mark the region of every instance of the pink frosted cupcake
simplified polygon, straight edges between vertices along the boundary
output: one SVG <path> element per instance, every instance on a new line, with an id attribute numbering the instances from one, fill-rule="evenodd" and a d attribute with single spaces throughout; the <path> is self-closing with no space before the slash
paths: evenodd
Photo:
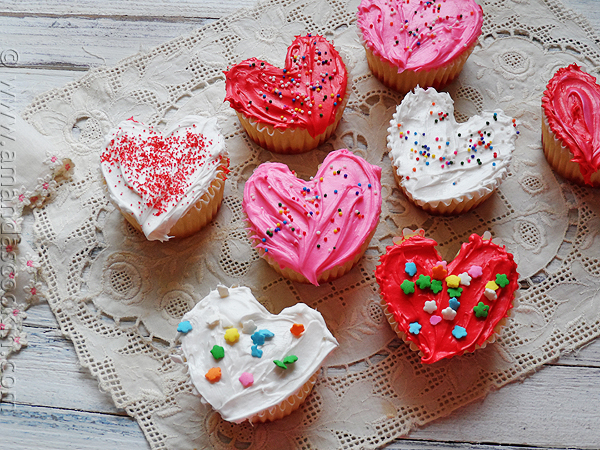
<path id="1" fill-rule="evenodd" d="M 366 51 L 369 66 L 374 75 L 387 86 L 401 92 L 407 92 L 417 86 L 426 87 L 432 86 L 438 88 L 452 81 L 460 72 L 469 55 L 473 50 L 481 33 L 483 14 L 481 7 L 472 0 L 445 0 L 439 3 L 419 1 L 403 2 L 384 0 L 362 0 L 358 10 L 358 24 Z"/>

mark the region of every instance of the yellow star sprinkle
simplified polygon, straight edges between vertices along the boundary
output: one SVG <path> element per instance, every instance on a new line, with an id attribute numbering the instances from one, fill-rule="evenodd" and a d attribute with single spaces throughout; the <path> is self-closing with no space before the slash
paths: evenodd
<path id="1" fill-rule="evenodd" d="M 460 284 L 460 277 L 456 275 L 451 275 L 447 277 L 446 278 L 446 282 L 448 287 L 453 288 L 458 288 Z"/>
<path id="2" fill-rule="evenodd" d="M 486 287 L 486 289 L 496 290 L 500 287 L 496 284 L 496 282 L 492 280 L 487 283 L 485 287 Z"/>
<path id="3" fill-rule="evenodd" d="M 230 344 L 233 344 L 238 341 L 240 335 L 239 334 L 238 330 L 235 328 L 228 328 L 226 332 L 224 337 L 226 341 Z"/>

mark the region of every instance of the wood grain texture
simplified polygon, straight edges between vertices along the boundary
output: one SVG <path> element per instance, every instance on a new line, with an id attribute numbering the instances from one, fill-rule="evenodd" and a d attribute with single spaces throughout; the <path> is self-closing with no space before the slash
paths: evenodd
<path id="1" fill-rule="evenodd" d="M 181 35 L 193 32 L 196 28 L 233 12 L 238 8 L 254 6 L 258 0 L 188 0 L 170 1 L 110 0 L 100 3 L 94 0 L 52 0 L 3 0 L 0 4 L 0 52 L 11 48 L 19 53 L 19 61 L 16 67 L 0 66 L 0 80 L 9 80 L 15 92 L 14 107 L 18 111 L 33 100 L 34 96 L 78 78 L 90 67 L 115 64 L 121 59 Z M 388 446 L 389 450 L 412 449 L 510 450 L 531 449 L 600 448 L 600 339 L 573 354 L 567 355 L 520 383 L 510 385 L 490 395 L 483 400 L 466 406 L 449 416 L 411 433 L 410 439 L 401 439 Z M 42 304 L 30 309 L 25 325 L 30 345 L 13 358 L 9 374 L 13 382 L 7 402 L 0 404 L 0 448 L 89 449 L 105 448 L 150 449 L 136 422 L 117 409 L 107 395 L 99 391 L 97 380 L 78 364 L 72 343 L 63 337 L 48 306 Z M 567 5 L 586 17 L 600 31 L 600 0 L 562 0 Z"/>

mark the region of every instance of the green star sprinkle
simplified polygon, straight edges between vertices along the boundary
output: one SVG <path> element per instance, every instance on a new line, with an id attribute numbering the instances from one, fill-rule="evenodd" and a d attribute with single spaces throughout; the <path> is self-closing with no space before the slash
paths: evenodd
<path id="1" fill-rule="evenodd" d="M 218 360 L 223 358 L 225 353 L 223 347 L 218 345 L 214 345 L 210 352 L 215 359 Z"/>
<path id="2" fill-rule="evenodd" d="M 435 280 L 435 279 L 431 281 L 431 289 L 434 294 L 440 293 L 438 292 L 442 291 L 443 285 L 441 280 Z"/>
<path id="3" fill-rule="evenodd" d="M 415 283 L 408 280 L 404 280 L 400 286 L 404 293 L 407 294 L 414 293 L 415 291 Z"/>
<path id="4" fill-rule="evenodd" d="M 426 276 L 421 274 L 416 282 L 417 286 L 421 289 L 425 289 L 431 287 L 431 278 L 430 276 Z"/>
<path id="5" fill-rule="evenodd" d="M 287 365 L 287 364 L 291 364 L 295 363 L 298 359 L 299 358 L 295 355 L 288 355 L 290 356 L 286 356 L 283 360 L 283 363 Z"/>
<path id="6" fill-rule="evenodd" d="M 448 293 L 450 297 L 453 297 L 458 298 L 461 296 L 463 289 L 464 288 L 455 288 L 457 289 L 452 288 L 448 288 Z"/>
<path id="7" fill-rule="evenodd" d="M 501 287 L 503 288 L 509 284 L 509 281 L 506 275 L 504 274 L 497 274 L 496 277 L 496 284 Z"/>
<path id="8" fill-rule="evenodd" d="M 285 369 L 287 369 L 287 367 L 283 362 L 278 360 L 273 360 L 274 364 L 280 368 Z"/>
<path id="9" fill-rule="evenodd" d="M 479 302 L 473 309 L 474 312 L 477 318 L 486 318 L 488 315 L 489 306 L 484 304 L 483 302 Z"/>

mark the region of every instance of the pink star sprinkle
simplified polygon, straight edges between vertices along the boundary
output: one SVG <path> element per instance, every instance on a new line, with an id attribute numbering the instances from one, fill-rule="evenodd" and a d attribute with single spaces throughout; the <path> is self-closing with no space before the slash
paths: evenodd
<path id="1" fill-rule="evenodd" d="M 482 269 L 480 266 L 474 265 L 468 270 L 469 277 L 470 276 L 473 278 L 477 278 L 481 276 L 482 274 Z"/>
<path id="2" fill-rule="evenodd" d="M 246 388 L 254 384 L 254 379 L 252 374 L 247 372 L 244 372 L 239 378 L 239 380 L 244 387 Z"/>

